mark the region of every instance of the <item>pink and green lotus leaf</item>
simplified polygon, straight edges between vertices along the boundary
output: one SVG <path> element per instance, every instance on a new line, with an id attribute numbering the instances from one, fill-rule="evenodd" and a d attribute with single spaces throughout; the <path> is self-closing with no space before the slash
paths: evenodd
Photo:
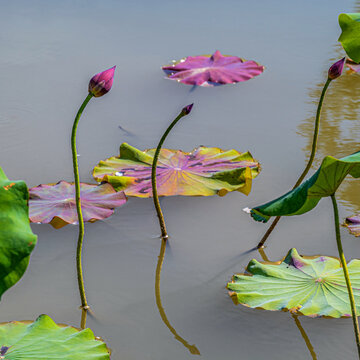
<path id="1" fill-rule="evenodd" d="M 183 195 L 188 196 L 209 196 L 217 194 L 222 196 L 231 191 L 239 191 L 247 195 L 251 191 L 252 179 L 256 177 L 260 170 L 259 163 L 253 159 L 249 152 L 241 153 L 235 150 L 224 151 L 218 148 L 199 147 L 188 153 L 179 150 L 161 149 L 157 169 L 157 181 L 158 195 L 163 196 Z M 151 170 L 155 149 L 140 151 L 124 142 L 120 147 L 120 156 L 101 161 L 95 168 L 93 174 L 95 179 L 100 182 L 108 182 L 118 191 L 125 191 L 126 195 L 146 198 L 152 196 L 151 177 Z"/>
<path id="2" fill-rule="evenodd" d="M 175 61 L 173 64 L 161 67 L 168 76 L 168 79 L 174 80 L 185 84 L 211 87 L 218 85 L 231 84 L 246 81 L 260 74 L 264 71 L 264 66 L 261 65 L 254 61 L 248 61 L 236 56 L 221 55 L 220 51 L 216 51 L 213 55 L 189 56 L 179 61 Z"/>
<path id="3" fill-rule="evenodd" d="M 351 217 L 346 218 L 345 223 L 342 225 L 346 226 L 349 230 L 349 232 L 357 237 L 360 236 L 360 214 L 358 214 Z"/>
<path id="4" fill-rule="evenodd" d="M 29 213 L 30 221 L 36 223 L 49 223 L 55 228 L 60 228 L 68 224 L 77 224 L 78 220 L 75 198 L 75 188 L 74 183 L 69 183 L 65 181 L 61 181 L 56 184 L 43 184 L 29 189 L 30 198 L 29 201 Z M 116 192 L 113 187 L 109 184 L 96 185 L 92 184 L 81 183 L 80 188 L 81 206 L 84 219 L 85 222 L 93 222 L 107 218 L 113 214 L 114 208 L 119 207 L 125 204 L 127 200 L 124 192 Z"/>

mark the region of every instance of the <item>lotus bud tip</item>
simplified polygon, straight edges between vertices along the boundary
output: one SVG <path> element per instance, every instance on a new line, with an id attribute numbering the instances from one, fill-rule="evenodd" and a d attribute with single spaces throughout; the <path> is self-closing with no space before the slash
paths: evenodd
<path id="1" fill-rule="evenodd" d="M 194 104 L 193 102 L 192 104 L 185 106 L 182 110 L 182 114 L 184 115 L 188 115 L 191 111 Z"/>
<path id="2" fill-rule="evenodd" d="M 97 74 L 92 77 L 89 83 L 89 93 L 90 93 L 95 97 L 99 97 L 104 95 L 108 92 L 109 92 L 113 84 L 113 80 L 116 67 L 117 66 L 113 66 L 113 67 L 106 70 Z"/>
<path id="3" fill-rule="evenodd" d="M 345 57 L 336 62 L 330 67 L 328 71 L 328 75 L 329 79 L 333 80 L 341 76 L 345 62 Z"/>

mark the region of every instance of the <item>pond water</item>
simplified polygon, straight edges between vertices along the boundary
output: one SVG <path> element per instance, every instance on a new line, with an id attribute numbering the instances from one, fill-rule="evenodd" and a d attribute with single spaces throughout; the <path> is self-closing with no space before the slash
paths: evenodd
<path id="1" fill-rule="evenodd" d="M 314 116 L 319 95 L 329 66 L 345 54 L 336 42 L 340 32 L 337 22 L 338 13 L 360 11 L 360 1 L 346 0 L 340 2 L 332 0 L 290 2 L 283 0 L 249 2 L 232 0 L 164 1 L 75 1 L 15 0 L 1 2 L 0 23 L 0 137 L 1 141 L 0 164 L 10 179 L 24 179 L 29 186 L 72 179 L 70 133 L 74 115 L 86 95 L 89 78 L 96 73 L 117 64 L 115 83 L 110 93 L 102 98 L 92 100 L 81 120 L 78 133 L 78 145 L 81 180 L 92 182 L 91 170 L 99 161 L 118 154 L 119 146 L 123 141 L 141 149 L 155 147 L 163 131 L 182 107 L 194 101 L 192 114 L 180 122 L 165 143 L 165 147 L 188 151 L 199 145 L 249 151 L 262 163 L 262 172 L 254 182 L 251 194 L 247 197 L 239 193 L 204 198 L 172 197 L 161 200 L 171 238 L 166 252 L 161 281 L 162 303 L 172 327 L 189 345 L 195 344 L 204 360 L 230 359 L 356 359 L 356 350 L 351 319 L 315 319 L 300 317 L 302 333 L 289 313 L 260 311 L 233 305 L 225 287 L 234 272 L 242 272 L 251 258 L 261 259 L 259 252 L 252 250 L 268 227 L 254 221 L 241 209 L 268 201 L 290 189 L 303 169 L 310 149 Z M 87 322 L 97 335 L 104 338 L 113 351 L 112 360 L 178 360 L 195 358 L 163 323 L 155 303 L 154 282 L 156 263 L 160 248 L 159 227 L 151 199 L 131 199 L 108 220 L 86 225 L 84 257 L 85 282 L 89 303 L 96 315 Z M 0 307 L 0 321 L 34 319 L 45 312 L 57 322 L 78 326 L 80 320 L 79 301 L 75 271 L 76 226 L 69 226 L 57 231 L 49 225 L 35 225 L 31 226 L 39 238 L 28 269 L 21 281 L 4 295 Z M 360 122 L 360 76 L 347 75 L 332 83 L 325 100 L 316 167 L 324 155 L 343 156 L 359 150 Z M 217 49 L 224 53 L 255 60 L 266 66 L 265 72 L 249 82 L 214 88 L 192 88 L 165 79 L 160 67 L 184 56 L 211 53 Z M 330 199 L 323 199 L 317 208 L 303 216 L 283 219 L 270 238 L 265 252 L 270 260 L 280 260 L 292 246 L 305 255 L 319 254 L 337 256 Z M 342 219 L 360 208 L 360 184 L 348 179 L 338 191 Z M 342 234 L 346 258 L 360 257 L 360 242 L 343 228 Z M 304 330 L 316 354 L 312 356 L 304 340 Z"/>

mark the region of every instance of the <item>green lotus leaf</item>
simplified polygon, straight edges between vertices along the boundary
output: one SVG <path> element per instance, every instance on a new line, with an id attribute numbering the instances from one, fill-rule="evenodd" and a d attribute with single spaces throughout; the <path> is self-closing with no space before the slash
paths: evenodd
<path id="1" fill-rule="evenodd" d="M 5 291 L 18 282 L 23 275 L 28 266 L 30 255 L 37 241 L 37 236 L 33 234 L 29 223 L 28 204 L 28 190 L 24 181 L 10 181 L 0 167 L 0 298 Z"/>
<path id="2" fill-rule="evenodd" d="M 259 262 L 253 259 L 247 266 L 245 274 L 235 274 L 232 281 L 227 286 L 229 293 L 235 304 L 242 304 L 249 307 L 275 311 L 276 310 L 288 311 L 302 315 L 313 317 L 330 317 L 334 318 L 345 317 L 351 317 L 351 311 L 347 289 L 342 267 L 339 259 L 326 256 L 300 256 L 295 248 L 292 248 L 282 262 Z M 349 272 L 358 313 L 360 310 L 360 260 L 352 260 L 348 265 Z"/>
<path id="3" fill-rule="evenodd" d="M 259 172 L 259 163 L 253 159 L 250 153 L 240 153 L 235 150 L 224 151 L 218 148 L 199 147 L 190 153 L 183 152 L 178 150 L 161 149 L 157 169 L 157 179 L 158 195 L 163 196 L 181 195 L 192 196 L 208 196 L 216 194 L 223 196 L 230 191 L 240 191 L 247 195 L 251 189 L 252 179 L 256 177 Z M 127 196 L 148 197 L 152 196 L 151 175 L 151 170 L 155 149 L 141 151 L 123 142 L 120 148 L 120 156 L 101 161 L 95 168 L 93 173 L 95 180 L 109 182 L 117 191 L 124 190 Z"/>
<path id="4" fill-rule="evenodd" d="M 349 156 L 339 159 L 329 156 L 324 158 L 320 167 L 316 173 L 310 178 L 299 186 L 280 197 L 263 205 L 255 207 L 250 210 L 251 216 L 257 221 L 267 222 L 271 216 L 286 216 L 299 215 L 307 212 L 313 209 L 317 204 L 321 198 L 333 195 L 344 179 L 349 174 L 355 178 L 360 178 L 360 151 Z"/>
<path id="5" fill-rule="evenodd" d="M 48 315 L 40 315 L 34 322 L 26 321 L 17 321 L 0 324 L 0 343 L 2 347 L 0 353 L 3 357 L 0 356 L 1 359 L 12 360 L 32 360 L 36 359 L 57 360 L 82 360 L 86 359 L 99 360 L 103 360 L 110 359 L 110 353 L 105 343 L 95 338 L 93 333 L 90 329 L 80 330 L 69 326 L 56 324 Z"/>
<path id="6" fill-rule="evenodd" d="M 342 32 L 338 40 L 342 45 L 347 54 L 351 59 L 357 63 L 360 63 L 360 13 L 349 13 L 345 14 L 339 14 L 339 24 L 341 28 Z"/>

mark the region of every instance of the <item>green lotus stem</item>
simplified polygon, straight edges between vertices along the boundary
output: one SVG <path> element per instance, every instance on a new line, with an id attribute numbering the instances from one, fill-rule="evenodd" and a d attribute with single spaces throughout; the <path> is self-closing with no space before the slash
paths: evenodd
<path id="1" fill-rule="evenodd" d="M 293 189 L 299 186 L 302 182 L 309 171 L 313 163 L 315 157 L 317 145 L 319 129 L 321 111 L 325 94 L 332 79 L 328 77 L 327 81 L 326 81 L 322 90 L 317 109 L 315 120 L 315 126 L 313 135 L 312 146 L 310 157 L 306 166 L 293 188 Z M 269 228 L 264 235 L 257 246 L 257 248 L 263 247 L 266 241 L 276 226 L 282 216 L 277 216 L 272 223 Z"/>
<path id="2" fill-rule="evenodd" d="M 190 345 L 180 336 L 177 333 L 170 323 L 167 317 L 161 302 L 160 287 L 161 271 L 166 249 L 166 245 L 168 238 L 164 217 L 161 208 L 158 196 L 156 180 L 156 174 L 157 164 L 161 148 L 166 138 L 172 129 L 181 118 L 189 114 L 192 108 L 193 104 L 191 104 L 183 108 L 179 115 L 174 119 L 161 138 L 154 155 L 152 166 L 152 175 L 151 173 L 152 185 L 153 199 L 158 218 L 161 231 L 161 247 L 156 270 L 155 283 L 155 291 L 156 303 L 161 317 L 164 323 L 175 337 L 175 339 L 181 342 L 185 347 L 189 349 L 190 353 L 200 355 L 199 351 L 195 345 Z"/>
<path id="3" fill-rule="evenodd" d="M 80 191 L 80 184 L 78 163 L 77 156 L 76 141 L 76 137 L 77 127 L 82 113 L 88 103 L 93 96 L 90 92 L 80 107 L 74 121 L 71 138 L 72 155 L 73 163 L 73 167 L 75 182 L 75 195 L 77 212 L 78 216 L 79 232 L 77 246 L 76 260 L 77 272 L 78 285 L 80 294 L 82 315 L 81 318 L 81 329 L 84 329 L 86 325 L 87 312 L 89 308 L 86 297 L 84 283 L 82 267 L 82 252 L 84 233 L 84 224 L 82 212 L 81 208 Z"/>
<path id="4" fill-rule="evenodd" d="M 351 309 L 352 316 L 355 336 L 355 338 L 358 350 L 359 360 L 360 358 L 360 345 L 359 326 L 357 317 L 356 312 L 356 306 L 353 292 L 351 284 L 347 265 L 342 246 L 340 233 L 339 216 L 337 204 L 335 194 L 331 195 L 334 212 L 334 217 L 336 238 L 339 255 L 343 270 L 344 276 L 346 281 Z"/>

